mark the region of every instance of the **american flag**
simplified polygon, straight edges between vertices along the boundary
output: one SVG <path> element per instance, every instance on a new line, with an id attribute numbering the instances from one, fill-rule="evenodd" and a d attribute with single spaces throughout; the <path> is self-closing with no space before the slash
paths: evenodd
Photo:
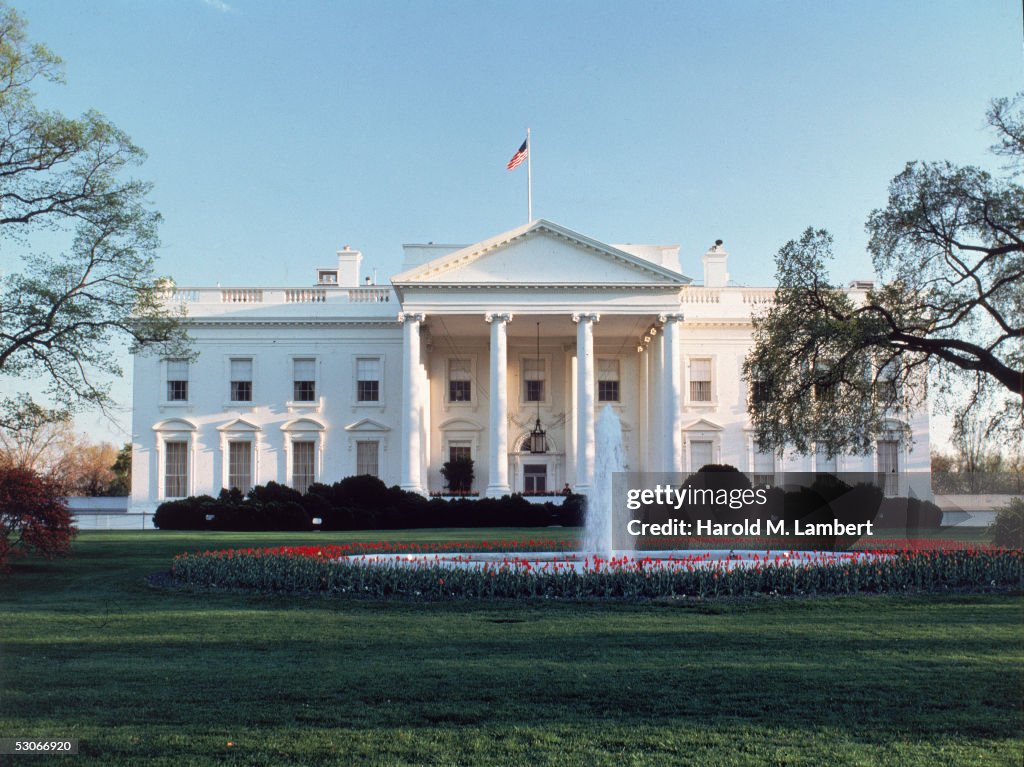
<path id="1" fill-rule="evenodd" d="M 507 169 L 512 170 L 521 164 L 529 156 L 528 138 L 523 143 L 507 164 Z"/>

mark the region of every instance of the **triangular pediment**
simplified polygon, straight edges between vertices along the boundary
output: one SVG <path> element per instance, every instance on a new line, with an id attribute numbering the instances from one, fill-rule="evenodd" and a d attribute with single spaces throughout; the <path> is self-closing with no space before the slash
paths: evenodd
<path id="1" fill-rule="evenodd" d="M 540 286 L 563 285 L 653 286 L 673 287 L 688 284 L 690 279 L 661 265 L 572 231 L 557 224 L 541 219 L 476 244 L 465 247 L 403 272 L 392 279 L 396 287 L 463 286 Z"/>
<path id="2" fill-rule="evenodd" d="M 722 431 L 723 427 L 709 420 L 701 418 L 683 427 L 683 430 L 688 432 L 693 431 Z"/>
<path id="3" fill-rule="evenodd" d="M 364 418 L 345 427 L 345 430 L 349 432 L 377 432 L 390 431 L 390 427 L 383 424 L 372 419 Z"/>
<path id="4" fill-rule="evenodd" d="M 260 426 L 240 418 L 237 418 L 227 423 L 217 427 L 218 431 L 245 432 L 255 432 L 263 430 Z"/>

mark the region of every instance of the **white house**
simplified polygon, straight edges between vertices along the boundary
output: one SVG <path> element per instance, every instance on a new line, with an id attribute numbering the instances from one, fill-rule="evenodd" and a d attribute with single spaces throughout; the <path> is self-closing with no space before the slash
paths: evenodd
<path id="1" fill-rule="evenodd" d="M 583 492 L 593 481 L 595 411 L 608 403 L 619 413 L 630 471 L 691 471 L 707 463 L 728 463 L 769 480 L 778 471 L 879 471 L 895 478 L 888 491 L 906 492 L 908 472 L 927 471 L 929 458 L 927 413 L 909 417 L 913 440 L 879 434 L 874 455 L 828 457 L 757 451 L 747 415 L 748 384 L 741 380 L 741 363 L 752 342 L 751 313 L 773 297 L 773 288 L 738 287 L 729 281 L 726 252 L 719 242 L 703 255 L 703 286 L 696 286 L 681 270 L 678 246 L 608 245 L 543 219 L 471 245 L 406 245 L 403 269 L 387 287 L 360 283 L 361 253 L 345 247 L 334 266 L 316 268 L 316 284 L 305 288 L 175 288 L 170 299 L 185 305 L 196 357 L 192 361 L 159 359 L 146 353 L 135 357 L 132 508 L 147 512 L 165 499 L 275 481 L 304 489 L 313 481 L 331 482 L 365 472 L 415 492 L 440 491 L 445 485 L 439 469 L 450 458 L 465 455 L 476 461 L 476 489 L 488 495 L 558 490 L 567 484 Z"/>

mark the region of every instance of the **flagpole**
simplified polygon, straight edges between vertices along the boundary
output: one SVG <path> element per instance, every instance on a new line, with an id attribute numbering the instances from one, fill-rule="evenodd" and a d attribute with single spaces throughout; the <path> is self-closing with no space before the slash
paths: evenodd
<path id="1" fill-rule="evenodd" d="M 532 222 L 533 219 L 532 214 L 532 149 L 530 139 L 530 129 L 528 126 L 527 131 L 527 163 L 528 167 L 527 171 L 528 183 L 528 223 Z"/>

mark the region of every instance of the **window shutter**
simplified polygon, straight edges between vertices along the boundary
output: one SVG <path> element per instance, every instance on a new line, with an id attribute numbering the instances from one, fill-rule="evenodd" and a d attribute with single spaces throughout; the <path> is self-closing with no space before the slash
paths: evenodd
<path id="1" fill-rule="evenodd" d="M 695 359 L 690 362 L 691 381 L 711 381 L 711 360 L 705 359 Z"/>
<path id="2" fill-rule="evenodd" d="M 231 381 L 252 381 L 252 359 L 231 359 Z"/>
<path id="3" fill-rule="evenodd" d="M 449 362 L 449 381 L 467 381 L 471 380 L 471 365 L 470 360 L 464 359 L 451 359 Z"/>
<path id="4" fill-rule="evenodd" d="M 167 363 L 167 377 L 169 381 L 187 381 L 189 372 L 189 364 L 187 360 L 169 360 Z"/>
<path id="5" fill-rule="evenodd" d="M 597 369 L 597 381 L 619 381 L 619 361 L 616 359 L 599 359 Z"/>
<path id="6" fill-rule="evenodd" d="M 543 359 L 533 358 L 523 358 L 523 370 L 524 380 L 535 381 L 541 381 L 545 380 L 545 372 Z"/>
<path id="7" fill-rule="evenodd" d="M 360 358 L 357 362 L 357 380 L 367 381 L 374 380 L 379 380 L 380 376 L 380 360 L 375 358 Z"/>

